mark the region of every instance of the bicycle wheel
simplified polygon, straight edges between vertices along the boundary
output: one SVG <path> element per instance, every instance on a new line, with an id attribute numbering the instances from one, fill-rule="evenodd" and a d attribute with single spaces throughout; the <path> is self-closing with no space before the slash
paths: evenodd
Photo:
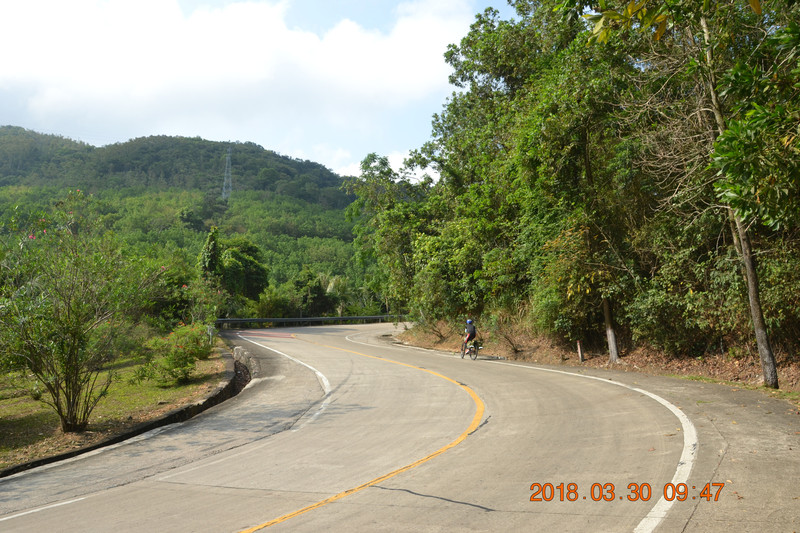
<path id="1" fill-rule="evenodd" d="M 472 360 L 476 360 L 478 355 L 478 348 L 477 346 L 473 344 L 470 349 L 470 356 Z"/>
<path id="2" fill-rule="evenodd" d="M 466 349 L 466 343 L 462 343 L 460 354 L 462 359 L 464 358 Z"/>

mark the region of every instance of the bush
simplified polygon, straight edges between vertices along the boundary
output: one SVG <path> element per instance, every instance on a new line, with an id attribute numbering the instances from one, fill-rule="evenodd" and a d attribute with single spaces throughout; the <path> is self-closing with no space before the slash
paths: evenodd
<path id="1" fill-rule="evenodd" d="M 800 246 L 787 240 L 779 242 L 770 252 L 760 257 L 759 263 L 761 268 L 762 290 L 761 296 L 766 320 L 772 336 L 773 346 L 796 357 L 800 346 L 800 271 L 797 267 L 796 258 L 800 256 Z"/>
<path id="2" fill-rule="evenodd" d="M 150 338 L 145 345 L 147 351 L 145 364 L 137 372 L 135 379 L 139 381 L 147 379 L 158 379 L 164 382 L 173 381 L 180 383 L 187 383 L 195 369 L 197 360 L 205 360 L 210 356 L 211 344 L 206 327 L 197 323 L 188 325 L 181 325 L 167 336 Z"/>

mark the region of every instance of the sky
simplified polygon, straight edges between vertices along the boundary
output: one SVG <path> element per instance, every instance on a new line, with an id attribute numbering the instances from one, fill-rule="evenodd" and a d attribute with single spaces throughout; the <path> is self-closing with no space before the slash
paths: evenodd
<path id="1" fill-rule="evenodd" d="M 477 14 L 492 6 L 501 12 L 501 18 L 512 18 L 513 10 L 503 0 L 0 0 L 3 25 L 0 41 L 0 125 L 12 125 L 102 146 L 151 135 L 173 135 L 227 142 L 252 142 L 284 155 L 317 162 L 342 175 L 358 175 L 359 162 L 371 152 L 388 157 L 397 170 L 408 152 L 430 140 L 432 114 L 440 112 L 455 88 L 447 83 L 451 70 L 442 57 L 449 43 L 459 43 Z"/>

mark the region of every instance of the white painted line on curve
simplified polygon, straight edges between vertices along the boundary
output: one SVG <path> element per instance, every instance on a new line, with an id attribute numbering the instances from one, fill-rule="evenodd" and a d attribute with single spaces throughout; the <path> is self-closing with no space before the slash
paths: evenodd
<path id="1" fill-rule="evenodd" d="M 671 481 L 673 485 L 686 482 L 693 467 L 699 444 L 696 429 L 688 417 L 676 406 L 665 399 L 648 391 L 604 378 L 545 368 L 490 360 L 490 363 L 561 374 L 594 380 L 623 387 L 649 397 L 662 405 L 672 412 L 680 421 L 684 437 L 684 443 L 681 455 L 674 475 Z M 669 501 L 662 495 L 657 503 L 635 528 L 633 533 L 652 533 L 666 516 L 669 510 L 673 505 L 675 500 Z M 359 344 L 370 345 L 364 342 L 354 340 L 351 336 L 346 336 L 347 341 Z M 444 357 L 448 357 L 436 350 L 424 350 Z M 407 346 L 407 348 L 417 348 Z"/>
<path id="2" fill-rule="evenodd" d="M 684 446 L 675 473 L 671 481 L 673 485 L 686 482 L 693 467 L 699 443 L 695 427 L 686 415 L 676 406 L 665 399 L 648 391 L 604 378 L 545 368 L 494 361 L 490 361 L 491 363 L 533 370 L 562 374 L 576 377 L 596 380 L 605 383 L 620 386 L 647 396 L 661 404 L 673 413 L 680 421 L 684 436 Z M 634 529 L 634 533 L 652 533 L 666 516 L 669 510 L 673 506 L 675 499 L 668 501 L 663 495 L 656 504 Z"/>
<path id="3" fill-rule="evenodd" d="M 324 391 L 324 401 L 313 415 L 299 426 L 291 428 L 291 431 L 296 431 L 317 418 L 327 406 L 330 402 L 330 396 L 331 388 L 328 380 L 323 374 L 313 367 L 291 356 L 280 351 L 249 339 L 238 332 L 237 335 L 240 339 L 276 353 L 312 370 L 315 374 Z M 271 439 L 265 439 L 261 444 L 248 446 L 246 449 L 237 453 L 227 454 L 223 457 L 219 459 L 192 467 L 182 469 L 176 472 L 158 477 L 158 481 L 167 481 L 172 478 L 192 472 L 199 469 L 214 465 L 237 458 L 241 456 L 250 454 L 255 450 L 261 449 L 271 443 Z M 257 381 L 269 380 L 274 378 L 259 378 Z M 283 379 L 282 375 L 279 379 Z"/>
<path id="4" fill-rule="evenodd" d="M 297 431 L 307 424 L 315 420 L 325 409 L 329 405 L 330 401 L 331 386 L 327 378 L 320 371 L 304 362 L 280 351 L 255 341 L 237 333 L 238 338 L 251 343 L 263 348 L 274 352 L 289 359 L 294 362 L 304 366 L 314 372 L 324 392 L 324 400 L 315 413 L 308 419 L 299 426 L 293 427 L 291 431 Z"/>

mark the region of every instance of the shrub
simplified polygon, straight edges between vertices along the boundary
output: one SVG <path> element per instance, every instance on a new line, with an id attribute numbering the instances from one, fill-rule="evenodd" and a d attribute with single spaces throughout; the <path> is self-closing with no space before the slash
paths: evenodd
<path id="1" fill-rule="evenodd" d="M 135 379 L 139 381 L 146 379 L 158 379 L 164 382 L 173 381 L 180 383 L 185 383 L 189 381 L 196 366 L 196 361 L 206 359 L 210 355 L 211 345 L 206 326 L 196 324 L 181 325 L 167 336 L 150 338 L 145 345 L 147 351 L 145 364 L 137 372 Z"/>

